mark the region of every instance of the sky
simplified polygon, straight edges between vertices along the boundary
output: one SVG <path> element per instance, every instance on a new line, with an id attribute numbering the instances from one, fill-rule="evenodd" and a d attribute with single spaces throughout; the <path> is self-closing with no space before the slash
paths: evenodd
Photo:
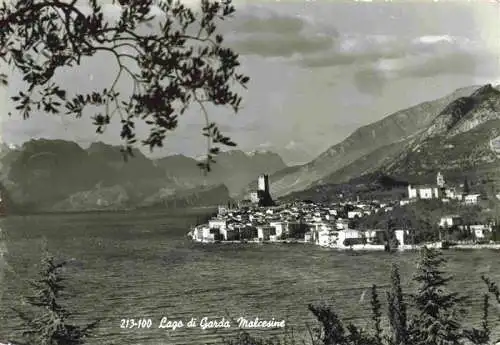
<path id="1" fill-rule="evenodd" d="M 309 0 L 249 1 L 235 0 L 236 15 L 219 27 L 231 47 L 241 55 L 242 71 L 251 77 L 248 90 L 242 91 L 243 109 L 237 114 L 215 108 L 210 109 L 210 117 L 217 122 L 222 132 L 238 143 L 238 148 L 245 151 L 268 150 L 279 153 L 287 164 L 305 163 L 345 138 L 357 128 L 378 120 L 398 110 L 446 95 L 461 87 L 489 83 L 500 84 L 500 1 L 433 1 L 429 0 L 413 1 L 347 1 Z M 74 119 L 36 114 L 26 121 L 20 115 L 6 116 L 13 106 L 8 97 L 20 87 L 19 78 L 14 75 L 8 89 L 0 90 L 1 130 L 2 140 L 7 143 L 19 144 L 32 138 L 59 138 L 75 141 L 85 146 L 96 140 L 120 145 L 119 126 L 109 126 L 104 134 L 96 134 L 90 118 Z M 164 156 L 179 153 L 195 157 L 202 156 L 206 151 L 205 138 L 200 134 L 204 123 L 199 109 L 194 106 L 179 119 L 179 128 L 169 135 L 164 149 L 154 151 L 153 156 Z M 97 86 L 101 88 L 110 84 L 116 72 L 111 56 L 99 56 L 85 60 L 80 68 L 58 75 L 58 83 L 71 90 L 88 91 Z M 183 0 L 196 8 L 198 0 Z M 124 80 L 120 88 L 130 88 L 129 81 Z M 139 128 L 139 135 L 145 135 L 143 128 Z"/>

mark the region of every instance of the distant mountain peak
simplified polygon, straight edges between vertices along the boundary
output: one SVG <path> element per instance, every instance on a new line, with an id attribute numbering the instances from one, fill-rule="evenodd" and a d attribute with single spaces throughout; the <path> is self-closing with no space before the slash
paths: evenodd
<path id="1" fill-rule="evenodd" d="M 492 119 L 496 118 L 500 109 L 500 92 L 489 83 L 480 87 L 468 96 L 460 97 L 453 101 L 444 108 L 434 122 L 424 134 L 424 138 L 427 138 L 447 133 L 447 135 L 452 136 L 470 129 Z"/>
<path id="2" fill-rule="evenodd" d="M 245 153 L 247 154 L 245 155 L 252 156 L 253 156 L 261 154 L 263 155 L 268 154 L 274 154 L 274 153 L 268 150 L 264 149 L 255 149 L 257 150 L 253 150 Z"/>
<path id="3" fill-rule="evenodd" d="M 471 97 L 481 97 L 493 95 L 500 95 L 500 91 L 499 91 L 492 86 L 492 84 L 486 84 L 478 89 L 473 93 L 472 93 Z"/>
<path id="4" fill-rule="evenodd" d="M 423 144 L 427 138 L 442 136 L 443 138 L 468 131 L 500 116 L 500 92 L 494 89 L 491 84 L 485 84 L 459 88 L 449 94 L 437 99 L 414 105 L 396 112 L 382 119 L 368 125 L 360 127 L 341 142 L 330 147 L 312 161 L 306 164 L 285 169 L 270 176 L 270 186 L 273 196 L 281 196 L 297 191 L 313 188 L 321 181 L 325 183 L 336 183 L 349 180 L 354 177 L 376 171 L 382 167 L 389 168 L 393 161 L 405 160 L 412 149 L 413 155 L 418 155 L 419 145 Z"/>

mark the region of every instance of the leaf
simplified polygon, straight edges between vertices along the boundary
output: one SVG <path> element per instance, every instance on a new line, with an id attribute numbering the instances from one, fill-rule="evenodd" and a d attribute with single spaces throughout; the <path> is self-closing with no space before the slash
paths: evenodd
<path id="1" fill-rule="evenodd" d="M 244 84 L 250 79 L 237 73 L 238 55 L 230 49 L 220 47 L 226 36 L 216 33 L 219 22 L 233 13 L 235 9 L 230 0 L 215 1 L 204 0 L 201 12 L 195 12 L 180 2 L 176 5 L 170 0 L 160 6 L 171 15 L 161 26 L 161 32 L 145 36 L 127 35 L 107 35 L 108 32 L 133 32 L 138 25 L 150 26 L 154 17 L 151 13 L 152 0 L 140 2 L 128 0 L 118 1 L 125 5 L 117 22 L 109 22 L 105 18 L 98 0 L 90 0 L 91 12 L 83 17 L 73 16 L 65 19 L 42 5 L 27 12 L 29 18 L 6 26 L 8 35 L 12 36 L 5 48 L 7 56 L 12 57 L 9 62 L 21 73 L 28 86 L 23 91 L 30 95 L 41 94 L 48 99 L 46 105 L 30 100 L 18 106 L 17 110 L 23 110 L 23 116 L 28 116 L 32 107 L 43 108 L 48 112 L 55 113 L 64 104 L 66 113 L 79 118 L 91 105 L 93 114 L 105 109 L 124 118 L 142 119 L 153 131 L 146 140 L 139 140 L 149 148 L 162 147 L 168 133 L 177 129 L 178 120 L 174 115 L 181 116 L 198 97 L 203 97 L 208 109 L 213 105 L 226 106 L 236 112 L 241 99 L 232 89 L 234 80 Z M 116 45 L 128 46 L 137 51 L 128 56 L 119 56 L 122 74 L 131 77 L 131 86 L 123 97 L 112 88 L 111 81 L 107 88 L 91 91 L 87 94 L 77 94 L 72 100 L 65 89 L 54 86 L 54 76 L 59 71 L 64 73 L 79 64 L 82 58 L 95 57 L 101 47 L 102 39 L 110 40 L 106 47 L 117 53 L 120 48 Z M 213 122 L 209 123 L 202 134 L 220 141 L 225 145 L 235 145 L 230 139 L 222 136 Z M 132 121 L 120 133 L 126 140 L 134 138 L 137 128 Z M 28 55 L 27 46 L 38 50 L 42 61 Z M 193 27 L 202 24 L 201 37 L 190 37 Z M 11 99 L 15 102 L 23 102 L 25 95 L 21 93 Z M 74 2 L 68 2 L 68 13 L 73 13 Z M 0 74 L 0 84 L 6 85 L 6 76 Z M 138 66 L 137 70 L 127 67 L 129 62 Z M 211 152 L 215 154 L 218 150 L 212 147 Z M 51 95 L 59 102 L 52 102 Z M 25 42 L 25 33 L 30 38 Z M 68 26 L 72 32 L 66 32 Z M 106 118 L 103 123 L 109 122 Z"/>
<path id="2" fill-rule="evenodd" d="M 56 95 L 60 98 L 64 100 L 66 96 L 66 91 L 61 89 L 57 89 L 55 92 Z"/>

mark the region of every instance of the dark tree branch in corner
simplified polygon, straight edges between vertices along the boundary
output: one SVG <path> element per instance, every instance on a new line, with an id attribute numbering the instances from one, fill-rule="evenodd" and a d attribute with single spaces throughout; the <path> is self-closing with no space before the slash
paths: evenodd
<path id="1" fill-rule="evenodd" d="M 120 8 L 120 17 L 116 22 L 108 21 L 97 0 L 88 0 L 88 12 L 77 6 L 77 1 L 51 0 L 18 0 L 3 3 L 0 9 L 0 57 L 22 75 L 27 87 L 12 98 L 18 111 L 27 119 L 34 110 L 55 114 L 64 113 L 79 118 L 87 107 L 96 106 L 104 110 L 92 117 L 98 133 L 102 132 L 118 113 L 120 117 L 122 138 L 125 142 L 124 151 L 126 157 L 132 154 L 132 147 L 137 141 L 135 129 L 136 121 L 144 121 L 150 129 L 149 136 L 140 141 L 151 149 L 162 147 L 169 131 L 174 131 L 177 127 L 179 118 L 193 102 L 200 106 L 205 123 L 202 133 L 207 137 L 208 151 L 206 162 L 199 165 L 206 171 L 210 171 L 210 164 L 220 149 L 217 145 L 236 146 L 229 138 L 221 134 L 215 123 L 211 123 L 204 103 L 231 108 L 234 112 L 238 112 L 242 98 L 234 89 L 235 84 L 245 88 L 250 78 L 236 72 L 240 65 L 238 54 L 223 46 L 224 38 L 217 32 L 217 23 L 232 15 L 235 11 L 230 0 L 201 0 L 201 9 L 196 11 L 184 6 L 178 1 L 166 0 L 156 3 L 151 0 L 123 0 L 112 4 Z M 56 83 L 54 77 L 57 71 L 80 64 L 83 57 L 95 56 L 100 52 L 110 53 L 119 68 L 116 77 L 109 87 L 86 94 L 79 94 L 69 97 L 65 89 Z M 115 90 L 122 77 L 131 78 L 131 96 L 122 96 Z M 7 86 L 7 75 L 0 73 L 0 83 Z M 159 24 L 159 30 L 153 29 L 153 24 Z"/>

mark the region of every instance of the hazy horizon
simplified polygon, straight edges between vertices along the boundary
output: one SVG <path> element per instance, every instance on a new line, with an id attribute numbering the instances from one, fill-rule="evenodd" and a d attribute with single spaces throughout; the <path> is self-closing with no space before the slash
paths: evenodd
<path id="1" fill-rule="evenodd" d="M 458 88 L 489 83 L 497 85 L 500 78 L 500 28 L 496 23 L 500 15 L 499 2 L 431 1 L 356 2 L 316 0 L 311 2 L 299 1 L 253 2 L 235 1 L 237 12 L 233 20 L 223 23 L 221 30 L 229 43 L 241 56 L 242 70 L 251 77 L 249 90 L 243 93 L 243 109 L 235 116 L 228 112 L 212 108 L 209 115 L 220 125 L 221 131 L 235 140 L 242 151 L 267 150 L 280 154 L 288 165 L 307 162 L 331 146 L 341 141 L 359 127 L 377 121 L 394 112 L 425 101 L 436 99 L 451 93 Z M 75 141 L 84 147 L 97 140 L 116 145 L 121 143 L 117 126 L 109 126 L 105 134 L 97 135 L 88 117 L 77 120 L 37 114 L 25 122 L 20 115 L 6 116 L 13 108 L 8 99 L 20 85 L 19 78 L 12 77 L 8 94 L 2 89 L 1 135 L 4 142 L 18 144 L 33 138 L 57 138 Z M 178 129 L 169 135 L 164 149 L 155 151 L 153 157 L 182 154 L 193 157 L 203 156 L 206 149 L 202 134 L 203 120 L 194 106 L 189 113 L 180 118 Z M 58 76 L 58 82 L 72 90 L 87 91 L 98 85 L 103 88 L 114 75 L 114 71 L 101 62 L 103 56 L 85 60 L 80 68 Z M 143 152 L 149 155 L 147 147 Z"/>

